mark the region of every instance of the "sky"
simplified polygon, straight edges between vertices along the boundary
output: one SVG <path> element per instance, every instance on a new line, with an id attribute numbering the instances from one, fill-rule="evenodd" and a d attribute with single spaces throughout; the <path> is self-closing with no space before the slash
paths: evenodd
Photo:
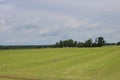
<path id="1" fill-rule="evenodd" d="M 104 37 L 107 42 L 116 42 L 120 41 L 120 0 L 0 0 L 0 45 L 38 45 L 49 44 L 53 44 L 60 40 L 72 39 L 74 40 L 83 42 L 84 41 L 91 38 L 94 39 L 100 36 Z"/>

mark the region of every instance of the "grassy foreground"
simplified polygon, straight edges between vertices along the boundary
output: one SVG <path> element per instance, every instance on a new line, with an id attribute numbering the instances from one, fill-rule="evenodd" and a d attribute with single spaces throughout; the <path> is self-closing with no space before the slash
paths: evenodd
<path id="1" fill-rule="evenodd" d="M 107 46 L 109 47 L 95 48 L 62 48 L 44 49 L 37 49 L 19 50 L 0 50 L 0 80 L 120 80 L 120 46 L 113 46 L 111 47 Z"/>

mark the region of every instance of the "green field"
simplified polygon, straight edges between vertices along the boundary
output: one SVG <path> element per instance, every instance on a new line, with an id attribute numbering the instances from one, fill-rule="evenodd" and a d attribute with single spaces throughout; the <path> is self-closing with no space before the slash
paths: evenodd
<path id="1" fill-rule="evenodd" d="M 0 80 L 120 80 L 120 46 L 107 46 L 109 47 L 95 48 L 62 48 L 44 49 L 34 49 L 16 50 L 0 50 Z"/>

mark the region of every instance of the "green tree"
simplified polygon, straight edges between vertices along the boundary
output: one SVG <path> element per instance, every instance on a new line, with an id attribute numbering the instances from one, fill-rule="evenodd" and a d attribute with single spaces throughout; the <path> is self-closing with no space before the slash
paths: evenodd
<path id="1" fill-rule="evenodd" d="M 91 39 L 87 39 L 89 40 L 85 41 L 84 46 L 87 47 L 92 47 L 93 45 L 93 40 Z"/>
<path id="2" fill-rule="evenodd" d="M 73 43 L 73 47 L 78 47 L 78 45 L 77 41 L 74 41 Z"/>
<path id="3" fill-rule="evenodd" d="M 60 40 L 59 45 L 59 47 L 64 47 L 64 44 L 62 40 Z"/>
<path id="4" fill-rule="evenodd" d="M 74 45 L 74 41 L 72 39 L 68 39 L 70 40 L 67 40 L 67 43 L 68 47 L 73 47 Z"/>
<path id="5" fill-rule="evenodd" d="M 78 45 L 78 47 L 84 47 L 84 43 L 83 42 L 79 42 Z"/>
<path id="6" fill-rule="evenodd" d="M 98 41 L 97 44 L 100 48 L 101 47 L 105 44 L 105 41 L 103 37 L 98 37 Z"/>
<path id="7" fill-rule="evenodd" d="M 120 45 L 120 42 L 117 42 L 117 45 Z"/>
<path id="8" fill-rule="evenodd" d="M 59 47 L 59 43 L 57 42 L 56 41 L 55 47 Z"/>

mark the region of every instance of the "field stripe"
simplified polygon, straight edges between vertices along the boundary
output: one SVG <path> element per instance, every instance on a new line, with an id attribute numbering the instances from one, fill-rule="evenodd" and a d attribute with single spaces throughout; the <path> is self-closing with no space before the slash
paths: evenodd
<path id="1" fill-rule="evenodd" d="M 39 79 L 27 78 L 18 77 L 5 75 L 0 75 L 0 78 L 6 78 L 11 79 L 24 80 L 41 80 Z"/>

